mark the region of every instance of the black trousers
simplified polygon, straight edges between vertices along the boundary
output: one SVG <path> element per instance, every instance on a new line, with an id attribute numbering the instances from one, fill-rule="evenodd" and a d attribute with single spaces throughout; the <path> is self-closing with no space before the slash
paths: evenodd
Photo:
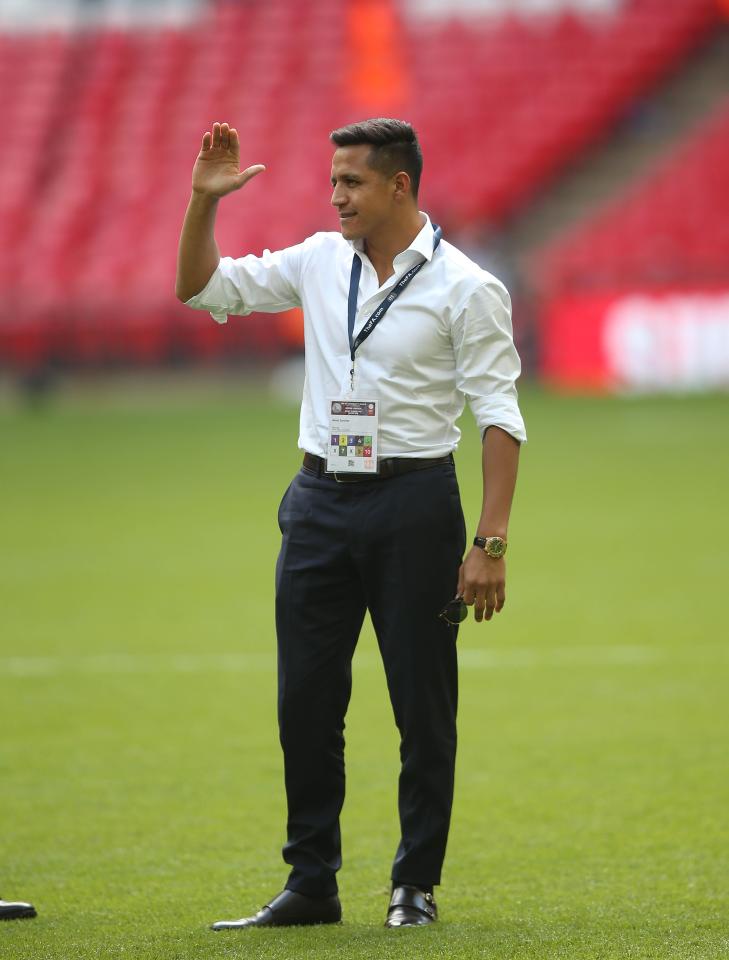
<path id="1" fill-rule="evenodd" d="M 351 691 L 351 662 L 366 610 L 370 611 L 385 669 L 390 698 L 401 737 L 399 795 L 401 838 L 392 869 L 393 883 L 439 884 L 451 813 L 456 745 L 457 676 L 456 629 L 437 617 L 440 610 L 454 596 L 465 543 L 465 529 L 454 465 L 445 463 L 387 479 L 341 484 L 328 475 L 318 477 L 302 467 L 285 494 L 278 512 L 283 541 L 276 568 L 276 615 L 278 642 L 278 710 L 288 809 L 287 840 L 282 855 L 292 869 L 286 887 L 309 896 L 327 896 L 337 892 L 336 873 L 341 865 L 340 813 L 345 796 L 344 721 Z"/>

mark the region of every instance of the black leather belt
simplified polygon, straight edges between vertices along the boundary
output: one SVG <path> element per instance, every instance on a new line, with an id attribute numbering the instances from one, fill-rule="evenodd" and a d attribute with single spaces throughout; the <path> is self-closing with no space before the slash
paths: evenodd
<path id="1" fill-rule="evenodd" d="M 353 483 L 386 479 L 414 471 L 426 469 L 441 464 L 454 464 L 453 454 L 449 454 L 435 458 L 387 458 L 378 460 L 378 473 L 329 473 L 326 468 L 327 462 L 324 458 L 305 452 L 303 460 L 303 468 L 319 477 L 324 476 L 329 477 L 341 483 Z"/>

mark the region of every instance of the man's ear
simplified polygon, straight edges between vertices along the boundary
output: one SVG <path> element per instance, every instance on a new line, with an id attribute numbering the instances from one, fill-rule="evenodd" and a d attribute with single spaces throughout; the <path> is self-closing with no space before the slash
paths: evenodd
<path id="1" fill-rule="evenodd" d="M 407 172 L 401 171 L 394 175 L 393 181 L 395 186 L 395 195 L 398 199 L 402 198 L 404 199 L 411 196 L 411 179 Z"/>

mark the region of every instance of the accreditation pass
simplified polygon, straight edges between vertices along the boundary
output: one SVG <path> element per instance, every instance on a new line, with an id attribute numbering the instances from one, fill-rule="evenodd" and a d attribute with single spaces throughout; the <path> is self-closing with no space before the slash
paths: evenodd
<path id="1" fill-rule="evenodd" d="M 327 457 L 327 471 L 339 473 L 377 473 L 378 400 L 372 399 L 357 399 L 352 397 L 345 399 L 330 399 L 329 438 Z"/>

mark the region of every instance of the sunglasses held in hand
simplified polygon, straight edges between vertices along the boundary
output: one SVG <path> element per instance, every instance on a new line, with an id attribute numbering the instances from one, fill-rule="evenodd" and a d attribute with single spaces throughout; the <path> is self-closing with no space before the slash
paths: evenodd
<path id="1" fill-rule="evenodd" d="M 464 621 L 468 614 L 468 608 L 462 597 L 457 597 L 448 602 L 438 615 L 440 619 L 451 625 L 457 625 Z"/>

